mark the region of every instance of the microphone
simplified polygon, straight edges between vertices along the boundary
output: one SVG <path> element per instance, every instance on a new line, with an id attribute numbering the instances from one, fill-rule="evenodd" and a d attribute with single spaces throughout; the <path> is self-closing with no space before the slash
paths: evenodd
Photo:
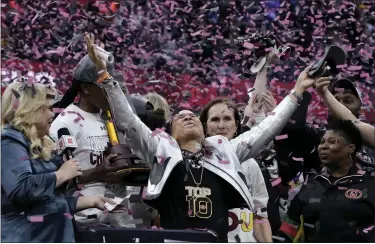
<path id="1" fill-rule="evenodd" d="M 62 154 L 63 156 L 64 161 L 67 161 L 73 158 L 73 152 L 78 146 L 76 141 L 74 137 L 70 135 L 70 131 L 66 128 L 60 128 L 57 133 L 58 134 L 58 138 L 57 145 L 59 154 Z M 76 188 L 78 189 L 78 180 L 76 176 L 73 180 L 74 183 Z"/>

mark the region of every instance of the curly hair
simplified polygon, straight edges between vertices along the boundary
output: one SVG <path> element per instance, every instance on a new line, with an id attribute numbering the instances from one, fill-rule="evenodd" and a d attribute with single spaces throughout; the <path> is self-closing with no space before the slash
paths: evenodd
<path id="1" fill-rule="evenodd" d="M 327 130 L 333 130 L 333 131 L 338 133 L 344 137 L 348 142 L 353 144 L 356 146 L 355 153 L 359 151 L 362 147 L 364 142 L 360 131 L 351 120 L 345 120 L 337 119 L 339 120 L 334 120 L 329 123 L 327 127 Z"/>
<path id="2" fill-rule="evenodd" d="M 51 157 L 51 153 L 54 148 L 54 144 L 52 140 L 47 137 L 39 138 L 36 126 L 40 119 L 44 110 L 49 108 L 48 104 L 47 95 L 50 89 L 41 84 L 33 84 L 34 90 L 30 87 L 24 87 L 27 85 L 22 82 L 14 82 L 9 84 L 4 92 L 2 100 L 2 124 L 6 124 L 21 132 L 30 142 L 30 151 L 31 157 L 35 159 L 39 158 L 43 160 L 49 160 Z"/>

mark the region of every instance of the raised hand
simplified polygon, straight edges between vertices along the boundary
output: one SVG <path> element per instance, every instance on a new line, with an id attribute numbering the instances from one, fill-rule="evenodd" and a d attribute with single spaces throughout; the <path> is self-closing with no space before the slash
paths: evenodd
<path id="1" fill-rule="evenodd" d="M 95 45 L 95 39 L 93 34 L 88 34 L 90 33 L 85 32 L 85 39 L 87 47 L 88 55 L 95 65 L 99 74 L 105 71 L 106 69 L 106 64 L 101 60 L 94 47 Z M 100 47 L 104 47 L 103 43 Z"/>
<path id="2" fill-rule="evenodd" d="M 317 79 L 315 83 L 315 87 L 317 92 L 321 95 L 324 95 L 328 90 L 328 85 L 329 85 L 331 81 L 331 77 L 322 77 L 318 79 Z"/>
<path id="3" fill-rule="evenodd" d="M 265 111 L 266 114 L 273 111 L 276 107 L 276 102 L 273 95 L 271 91 L 266 91 L 268 92 L 263 93 L 263 100 L 262 100 L 264 105 L 263 107 Z"/>

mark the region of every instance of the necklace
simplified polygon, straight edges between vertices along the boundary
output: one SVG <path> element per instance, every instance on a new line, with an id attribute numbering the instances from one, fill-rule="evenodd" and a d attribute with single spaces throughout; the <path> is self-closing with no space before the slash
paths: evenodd
<path id="1" fill-rule="evenodd" d="M 197 187 L 202 183 L 204 167 L 204 160 L 202 165 L 199 163 L 200 161 L 204 156 L 204 152 L 205 151 L 201 150 L 194 154 L 186 150 L 182 150 L 183 158 L 184 158 L 186 174 L 185 175 L 185 180 L 186 182 L 188 178 L 188 174 L 187 172 L 189 171 L 193 179 L 193 180 Z M 197 183 L 191 170 L 190 166 L 197 169 L 202 168 L 201 173 L 200 179 L 199 183 Z"/>
<path id="2" fill-rule="evenodd" d="M 191 175 L 193 180 L 197 187 L 199 187 L 201 184 L 203 179 L 204 165 L 204 161 L 201 167 L 201 170 L 200 179 L 199 183 L 197 183 L 191 170 L 190 168 L 189 171 Z"/>

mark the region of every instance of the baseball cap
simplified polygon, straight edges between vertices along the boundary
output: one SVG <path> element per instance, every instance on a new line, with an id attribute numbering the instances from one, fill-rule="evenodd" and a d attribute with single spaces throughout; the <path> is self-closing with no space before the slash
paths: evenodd
<path id="1" fill-rule="evenodd" d="M 331 89 L 330 89 L 332 94 L 336 93 L 338 91 L 337 88 L 341 88 L 347 90 L 349 90 L 360 99 L 362 105 L 363 103 L 361 90 L 357 89 L 355 85 L 351 80 L 347 79 L 339 79 L 332 85 Z"/>
<path id="2" fill-rule="evenodd" d="M 76 67 L 73 72 L 73 79 L 80 82 L 87 83 L 94 83 L 98 85 L 99 86 L 101 86 L 101 84 L 97 82 L 99 75 L 97 69 L 95 65 L 88 55 L 85 55 L 80 61 Z M 124 78 L 122 74 L 121 73 L 114 70 L 114 66 L 107 63 L 107 71 L 114 79 L 115 80 L 121 84 L 124 82 Z"/>
<path id="3" fill-rule="evenodd" d="M 82 83 L 92 83 L 102 88 L 102 84 L 98 83 L 97 81 L 99 77 L 97 70 L 95 65 L 88 55 L 85 55 L 79 62 L 75 69 L 73 71 L 73 83 L 61 99 L 57 106 L 57 107 L 64 108 L 68 106 L 69 104 L 73 103 L 75 97 L 78 95 L 79 91 L 78 87 Z M 114 68 L 114 65 L 109 65 L 107 62 L 107 71 L 113 78 L 117 82 L 122 85 L 122 89 L 127 90 L 126 88 L 124 89 L 125 81 L 123 74 L 121 72 L 117 72 Z M 136 111 L 128 93 L 126 91 L 125 95 L 133 111 L 133 112 L 137 112 Z"/>

